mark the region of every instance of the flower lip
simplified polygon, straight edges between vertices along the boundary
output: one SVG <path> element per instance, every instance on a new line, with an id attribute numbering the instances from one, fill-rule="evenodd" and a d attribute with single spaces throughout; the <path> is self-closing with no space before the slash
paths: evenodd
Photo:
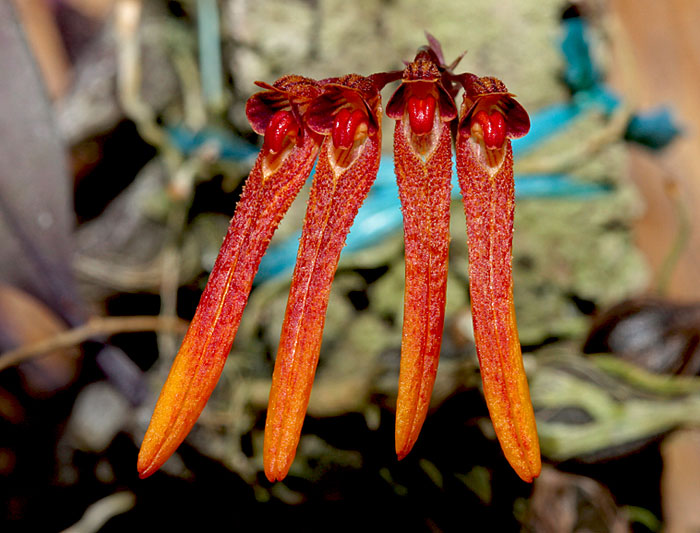
<path id="1" fill-rule="evenodd" d="M 434 123 L 436 100 L 430 94 L 424 98 L 420 98 L 414 95 L 409 97 L 407 101 L 407 109 L 411 128 L 414 133 L 420 135 L 427 134 L 432 130 Z"/>
<path id="2" fill-rule="evenodd" d="M 361 109 L 355 109 L 351 112 L 348 108 L 344 107 L 336 114 L 332 134 L 332 140 L 335 148 L 349 149 L 367 130 L 367 116 Z"/>
<path id="3" fill-rule="evenodd" d="M 271 119 L 265 131 L 263 145 L 263 149 L 276 153 L 280 153 L 289 142 L 293 142 L 299 133 L 299 125 L 291 112 L 286 110 L 280 110 L 275 113 Z"/>
<path id="4" fill-rule="evenodd" d="M 505 119 L 499 110 L 494 110 L 489 114 L 487 111 L 481 110 L 472 115 L 472 121 L 471 125 L 472 131 L 479 130 L 482 137 L 487 148 L 492 149 L 501 148 L 505 142 L 506 128 Z"/>
<path id="5" fill-rule="evenodd" d="M 428 96 L 435 98 L 440 118 L 443 122 L 448 122 L 457 117 L 457 111 L 456 106 L 452 97 L 442 84 L 439 78 L 435 79 L 426 79 L 410 80 L 404 79 L 401 84 L 394 93 L 387 104 L 386 111 L 387 116 L 396 120 L 402 120 L 410 98 L 415 97 L 420 99 L 424 99 Z"/>

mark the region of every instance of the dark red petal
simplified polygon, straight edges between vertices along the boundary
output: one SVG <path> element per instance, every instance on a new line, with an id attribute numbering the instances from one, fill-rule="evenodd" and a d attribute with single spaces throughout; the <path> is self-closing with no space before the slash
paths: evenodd
<path id="1" fill-rule="evenodd" d="M 397 120 L 401 120 L 404 116 L 406 105 L 406 101 L 409 84 L 403 82 L 392 95 L 386 107 L 386 113 L 388 117 Z"/>
<path id="2" fill-rule="evenodd" d="M 260 135 L 264 135 L 273 116 L 280 110 L 290 110 L 294 113 L 303 112 L 306 105 L 320 94 L 320 85 L 312 79 L 294 75 L 289 75 L 279 79 L 272 85 L 261 82 L 254 82 L 259 86 L 267 90 L 256 93 L 250 97 L 246 104 L 246 115 L 254 131 Z"/>
<path id="3" fill-rule="evenodd" d="M 530 120 L 527 112 L 520 103 L 510 96 L 505 101 L 503 106 L 505 110 L 505 119 L 507 126 L 507 134 L 508 138 L 513 139 L 522 137 L 527 134 L 530 128 Z"/>
<path id="4" fill-rule="evenodd" d="M 412 131 L 416 134 L 421 135 L 428 133 L 433 129 L 436 106 L 436 102 L 433 96 L 429 95 L 424 98 L 420 98 L 415 96 L 409 96 L 407 104 L 408 117 Z"/>
<path id="5" fill-rule="evenodd" d="M 448 90 L 444 87 L 442 83 L 437 83 L 439 108 L 440 112 L 440 117 L 442 121 L 451 121 L 457 117 L 458 113 L 454 99 L 450 94 Z"/>
<path id="6" fill-rule="evenodd" d="M 378 96 L 366 98 L 366 91 L 340 85 L 335 82 L 324 87 L 324 93 L 312 102 L 305 117 L 308 127 L 313 131 L 321 135 L 332 134 L 337 128 L 336 119 L 339 112 L 346 108 L 349 113 L 364 111 L 364 116 L 368 129 L 368 134 L 373 135 L 377 130 L 380 123 L 380 117 L 379 100 Z M 357 113 L 356 118 L 361 117 Z"/>
<path id="7" fill-rule="evenodd" d="M 409 80 L 405 79 L 389 100 L 386 110 L 387 116 L 396 120 L 402 119 L 407 109 L 408 103 L 411 98 L 415 98 L 422 100 L 430 97 L 437 101 L 435 106 L 439 109 L 440 119 L 447 122 L 452 120 L 458 116 L 456 105 L 452 97 L 439 80 Z"/>
<path id="8" fill-rule="evenodd" d="M 465 97 L 465 101 L 460 115 L 460 119 L 458 129 L 461 135 L 470 135 L 470 130 L 473 123 L 474 115 L 481 111 L 486 111 L 489 115 L 496 109 L 503 115 L 505 122 L 506 137 L 510 139 L 518 138 L 524 136 L 529 130 L 530 126 L 530 122 L 528 114 L 522 106 L 508 93 L 495 93 L 491 94 L 480 95 L 472 100 Z M 464 110 L 467 105 L 468 109 Z"/>
<path id="9" fill-rule="evenodd" d="M 445 61 L 444 56 L 440 42 L 436 39 L 433 35 L 426 31 L 425 34 L 427 40 L 429 44 L 429 47 L 435 55 L 439 65 L 446 65 Z"/>
<path id="10" fill-rule="evenodd" d="M 267 91 L 254 94 L 246 103 L 246 115 L 254 131 L 260 135 L 264 135 L 272 118 L 280 109 L 289 108 L 289 102 L 287 97 L 275 91 Z"/>

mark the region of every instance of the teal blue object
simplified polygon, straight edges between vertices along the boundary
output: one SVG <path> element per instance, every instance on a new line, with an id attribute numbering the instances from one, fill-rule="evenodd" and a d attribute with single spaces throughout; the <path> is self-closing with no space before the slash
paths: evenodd
<path id="1" fill-rule="evenodd" d="M 587 25 L 582 17 L 573 17 L 562 20 L 562 27 L 564 34 L 561 46 L 561 50 L 565 59 L 564 80 L 573 92 L 592 89 L 600 81 L 600 75 L 592 60 L 587 35 Z"/>
<path id="2" fill-rule="evenodd" d="M 620 98 L 603 84 L 602 77 L 593 61 L 588 40 L 588 29 L 586 20 L 579 16 L 566 18 L 561 22 L 564 34 L 561 45 L 561 50 L 565 60 L 564 79 L 572 92 L 572 100 L 567 104 L 553 107 L 545 111 L 546 116 L 542 117 L 537 122 L 533 121 L 533 128 L 550 128 L 554 131 L 560 130 L 580 113 L 594 106 L 601 109 L 609 115 L 621 104 Z M 677 125 L 670 110 L 666 108 L 659 108 L 646 113 L 635 113 L 630 120 L 624 136 L 625 140 L 635 142 L 653 149 L 663 149 L 682 131 Z M 532 132 L 525 138 L 531 143 L 538 143 L 537 131 Z"/>
<path id="3" fill-rule="evenodd" d="M 219 7 L 217 0 L 197 0 L 197 15 L 199 55 L 199 62 L 201 70 L 201 78 L 202 93 L 207 104 L 216 108 L 224 104 L 224 89 L 222 65 Z"/>
<path id="4" fill-rule="evenodd" d="M 628 125 L 625 135 L 625 139 L 629 141 L 633 141 L 653 149 L 660 149 L 666 146 L 678 135 L 682 132 L 675 122 L 671 110 L 667 108 L 659 108 L 644 114 L 637 114 L 633 116 Z"/>
<path id="5" fill-rule="evenodd" d="M 188 156 L 192 155 L 205 146 L 209 145 L 218 149 L 220 159 L 240 162 L 253 161 L 257 156 L 259 148 L 226 130 L 218 128 L 207 127 L 197 131 L 192 130 L 182 125 L 177 125 L 167 128 L 169 140 L 180 152 Z"/>

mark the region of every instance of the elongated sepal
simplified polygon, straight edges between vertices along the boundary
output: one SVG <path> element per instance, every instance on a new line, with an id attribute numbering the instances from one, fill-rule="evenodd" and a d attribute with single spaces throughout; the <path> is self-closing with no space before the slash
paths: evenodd
<path id="1" fill-rule="evenodd" d="M 512 148 L 508 139 L 500 149 L 503 154 L 498 165 L 491 168 L 483 162 L 492 158 L 483 156 L 484 142 L 478 136 L 459 134 L 457 142 L 457 169 L 466 212 L 469 250 L 469 278 L 475 339 L 482 377 L 484 395 L 497 436 L 506 458 L 520 477 L 529 482 L 539 475 L 541 463 L 535 419 L 523 364 L 514 311 L 512 288 L 512 248 L 514 205 L 514 190 Z"/>
<path id="2" fill-rule="evenodd" d="M 278 224 L 309 175 L 319 148 L 319 138 L 307 131 L 301 138 L 297 138 L 282 160 L 265 148 L 260 154 L 249 176 L 201 300 L 160 395 L 138 457 L 138 471 L 142 478 L 150 476 L 163 465 L 185 438 L 201 413 L 221 374 L 227 356 L 230 350 L 261 259 Z M 270 157 L 277 158 L 273 170 L 265 172 Z"/>
<path id="3" fill-rule="evenodd" d="M 264 471 L 270 481 L 281 480 L 286 476 L 294 458 L 308 404 L 321 346 L 322 335 L 331 286 L 343 246 L 351 225 L 375 178 L 379 167 L 381 136 L 380 122 L 381 116 L 377 91 L 366 94 L 353 88 L 365 85 L 366 78 L 352 77 L 328 85 L 323 97 L 313 104 L 309 114 L 319 119 L 310 125 L 326 135 L 315 173 L 305 218 L 273 375 L 264 438 Z M 331 117 L 327 121 L 315 105 L 321 106 Z"/>
<path id="4" fill-rule="evenodd" d="M 418 437 L 428 411 L 439 359 L 443 331 L 449 247 L 449 213 L 452 167 L 451 158 L 452 144 L 449 123 L 436 120 L 434 127 L 436 140 L 432 149 L 424 158 L 412 143 L 413 131 L 409 120 L 399 120 L 396 124 L 394 139 L 395 166 L 404 221 L 405 257 L 405 290 L 400 372 L 396 411 L 395 442 L 397 456 L 400 460 L 409 453 Z"/>
<path id="5" fill-rule="evenodd" d="M 394 135 L 394 161 L 404 222 L 405 262 L 405 290 L 400 372 L 396 411 L 395 444 L 399 460 L 407 455 L 415 444 L 428 411 L 438 365 L 444 321 L 449 241 L 449 212 L 452 166 L 452 140 L 450 123 L 457 117 L 456 105 L 448 87 L 452 85 L 445 67 L 441 49 L 437 41 L 429 37 L 430 46 L 420 49 L 413 62 L 407 64 L 402 74 L 402 82 L 387 104 L 387 115 L 397 120 Z"/>

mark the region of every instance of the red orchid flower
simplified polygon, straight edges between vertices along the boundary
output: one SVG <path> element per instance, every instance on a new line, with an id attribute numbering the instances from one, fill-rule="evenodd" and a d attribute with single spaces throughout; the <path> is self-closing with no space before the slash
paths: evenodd
<path id="1" fill-rule="evenodd" d="M 308 126 L 317 134 L 325 135 L 311 190 L 281 335 L 272 381 L 264 438 L 264 468 L 269 481 L 280 480 L 286 476 L 294 457 L 306 412 L 319 353 L 331 285 L 349 229 L 377 174 L 381 153 L 381 111 L 379 91 L 371 79 L 356 74 L 321 82 L 324 92 L 310 105 L 307 115 Z"/>
<path id="2" fill-rule="evenodd" d="M 475 335 L 487 404 L 504 454 L 521 478 L 529 482 L 540 473 L 540 461 L 535 422 L 522 362 L 513 308 L 511 264 L 514 195 L 511 139 L 525 134 L 529 128 L 528 114 L 498 80 L 451 73 L 460 58 L 447 67 L 438 42 L 428 34 L 429 43 L 402 72 L 379 73 L 366 78 L 355 74 L 318 82 L 296 76 L 284 77 L 251 98 L 246 111 L 255 131 L 264 135 L 264 146 L 252 170 L 204 294 L 159 399 L 139 455 L 138 469 L 142 478 L 152 474 L 167 460 L 191 429 L 216 384 L 233 341 L 259 263 L 274 230 L 311 171 L 314 160 L 319 155 L 295 267 L 272 381 L 264 443 L 264 469 L 269 481 L 284 479 L 295 455 L 317 365 L 331 284 L 348 231 L 376 176 L 381 154 L 381 107 L 379 91 L 386 83 L 402 79 L 387 107 L 387 115 L 395 119 L 394 158 L 404 221 L 406 276 L 401 364 L 397 402 L 396 449 L 399 459 L 408 454 L 417 439 L 427 413 L 437 369 L 443 327 L 447 273 L 453 132 L 457 132 L 457 166 L 468 222 L 470 279 Z M 459 115 L 454 99 L 460 84 L 466 91 Z"/>
<path id="3" fill-rule="evenodd" d="M 399 383 L 396 413 L 395 445 L 399 460 L 407 455 L 416 441 L 428 411 L 439 358 L 444 319 L 449 240 L 449 224 L 452 164 L 452 139 L 450 124 L 458 116 L 454 100 L 443 83 L 443 74 L 438 57 L 432 49 L 426 48 L 419 52 L 414 62 L 407 65 L 402 76 L 402 82 L 387 104 L 387 115 L 396 120 L 394 135 L 394 160 L 404 221 L 405 249 L 405 277 L 404 312 Z"/>
<path id="4" fill-rule="evenodd" d="M 449 209 L 452 167 L 451 123 L 457 114 L 453 98 L 456 81 L 465 88 L 465 96 L 457 127 L 457 168 L 468 222 L 470 290 L 476 343 L 487 405 L 498 437 L 507 459 L 521 478 L 529 482 L 538 475 L 541 467 L 536 427 L 518 339 L 512 296 L 512 245 L 514 194 L 512 151 L 509 139 L 525 135 L 529 129 L 529 116 L 499 81 L 493 78 L 479 78 L 472 74 L 454 75 L 452 71 L 462 56 L 447 67 L 439 43 L 428 34 L 429 43 L 404 70 L 401 84 L 387 105 L 387 115 L 397 120 L 394 138 L 394 160 L 404 220 L 406 275 L 401 361 L 396 420 L 396 451 L 399 459 L 408 454 L 417 439 L 428 410 L 437 369 L 443 328 L 449 240 Z"/>
<path id="5" fill-rule="evenodd" d="M 514 210 L 513 154 L 510 139 L 524 136 L 529 129 L 529 116 L 498 79 L 467 75 L 462 78 L 465 90 L 457 132 L 457 171 L 468 223 L 469 277 L 475 340 L 482 378 L 484 395 L 497 436 L 507 459 L 521 478 L 528 482 L 540 474 L 541 462 L 535 420 L 524 369 L 516 325 L 512 288 L 512 245 Z"/>

